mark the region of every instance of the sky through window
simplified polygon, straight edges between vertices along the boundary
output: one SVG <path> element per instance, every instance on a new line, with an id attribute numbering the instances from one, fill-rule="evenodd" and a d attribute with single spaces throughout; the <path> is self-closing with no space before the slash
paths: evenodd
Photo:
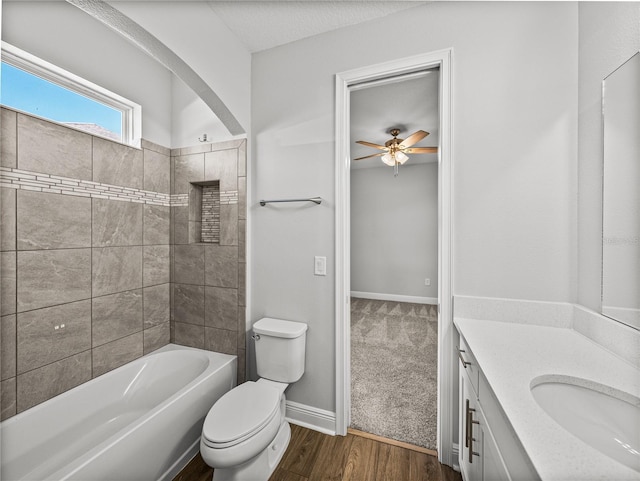
<path id="1" fill-rule="evenodd" d="M 65 124 L 116 140 L 122 140 L 122 112 L 60 86 L 6 63 L 2 61 L 1 74 L 0 101 L 2 105 Z"/>

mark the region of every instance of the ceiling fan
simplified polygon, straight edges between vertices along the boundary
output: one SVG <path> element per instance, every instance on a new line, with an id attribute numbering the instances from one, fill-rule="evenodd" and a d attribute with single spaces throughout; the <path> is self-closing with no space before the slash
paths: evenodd
<path id="1" fill-rule="evenodd" d="M 365 141 L 356 141 L 356 143 L 382 150 L 382 152 L 354 159 L 355 160 L 361 160 L 373 157 L 381 156 L 381 160 L 386 164 L 394 167 L 394 175 L 398 176 L 398 166 L 405 163 L 409 158 L 406 154 L 438 153 L 438 147 L 411 147 L 430 134 L 422 130 L 416 131 L 405 139 L 396 138 L 400 133 L 400 129 L 392 127 L 389 131 L 393 138 L 385 142 L 385 144 L 381 145 Z"/>

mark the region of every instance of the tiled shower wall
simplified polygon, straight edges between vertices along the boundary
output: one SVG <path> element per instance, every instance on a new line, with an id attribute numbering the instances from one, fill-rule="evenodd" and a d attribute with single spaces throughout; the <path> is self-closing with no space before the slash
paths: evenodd
<path id="1" fill-rule="evenodd" d="M 246 268 L 245 245 L 246 219 L 246 140 L 240 140 L 171 150 L 172 180 L 171 234 L 172 238 L 172 338 L 176 343 L 234 355 L 238 355 L 238 383 L 245 380 L 245 276 Z M 201 210 L 202 196 L 199 187 L 219 180 L 220 207 L 219 243 L 200 242 L 201 219 L 195 214 Z"/>
<path id="2" fill-rule="evenodd" d="M 160 347 L 170 341 L 170 157 L 168 149 L 144 141 L 142 150 L 126 146 L 3 108 L 2 115 L 0 188 L 2 213 L 1 258 L 1 364 L 2 420 Z"/>

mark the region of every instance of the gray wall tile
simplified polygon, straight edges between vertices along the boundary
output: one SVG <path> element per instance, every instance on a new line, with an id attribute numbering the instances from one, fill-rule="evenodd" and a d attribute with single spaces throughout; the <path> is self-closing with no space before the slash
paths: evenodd
<path id="1" fill-rule="evenodd" d="M 190 190 L 190 182 L 201 182 L 205 180 L 204 171 L 204 154 L 195 154 L 193 155 L 174 157 L 173 168 L 174 173 L 173 180 L 173 189 L 172 194 L 188 194 Z"/>
<path id="2" fill-rule="evenodd" d="M 17 150 L 17 113 L 14 111 L 3 108 L 1 109 L 0 126 L 0 165 L 5 167 L 16 168 L 17 164 L 17 160 L 16 156 Z"/>
<path id="3" fill-rule="evenodd" d="M 238 263 L 238 306 L 246 306 L 246 263 Z"/>
<path id="4" fill-rule="evenodd" d="M 99 376 L 138 358 L 143 355 L 143 333 L 139 332 L 124 338 L 97 347 L 92 350 L 93 358 L 93 377 Z"/>
<path id="5" fill-rule="evenodd" d="M 11 314 L 16 312 L 16 252 L 14 251 L 0 253 L 0 303 L 1 315 Z"/>
<path id="6" fill-rule="evenodd" d="M 0 422 L 16 414 L 17 405 L 16 400 L 16 378 L 14 377 L 9 379 L 5 380 L 0 383 Z"/>
<path id="7" fill-rule="evenodd" d="M 204 325 L 205 299 L 204 286 L 199 286 L 184 284 L 172 284 L 172 290 L 173 294 L 172 301 L 172 319 L 177 322 L 199 325 Z"/>
<path id="8" fill-rule="evenodd" d="M 172 155 L 183 156 L 201 153 L 208 152 L 212 150 L 212 143 L 203 143 L 197 145 L 185 147 L 178 149 L 173 149 L 174 154 Z"/>
<path id="9" fill-rule="evenodd" d="M 93 211 L 92 244 L 95 247 L 129 246 L 136 245 L 142 245 L 143 204 L 103 199 L 92 199 Z"/>
<path id="10" fill-rule="evenodd" d="M 143 246 L 143 286 L 149 286 L 161 284 L 170 282 L 170 245 L 155 245 L 153 246 Z"/>
<path id="11" fill-rule="evenodd" d="M 92 299 L 92 338 L 91 346 L 96 347 L 143 330 L 143 294 L 141 289 L 137 289 Z"/>
<path id="12" fill-rule="evenodd" d="M 220 191 L 238 191 L 238 153 L 237 149 L 231 149 L 216 151 L 205 154 L 205 172 L 204 176 L 206 181 L 216 180 L 220 180 Z"/>
<path id="13" fill-rule="evenodd" d="M 246 262 L 246 220 L 238 220 L 238 253 L 239 257 L 238 258 L 239 262 Z"/>
<path id="14" fill-rule="evenodd" d="M 17 369 L 18 375 L 26 372 L 90 349 L 91 345 L 91 300 L 85 300 L 17 314 Z"/>
<path id="15" fill-rule="evenodd" d="M 170 343 L 170 322 L 166 322 L 163 324 L 157 325 L 143 331 L 143 353 L 146 354 Z"/>
<path id="16" fill-rule="evenodd" d="M 0 317 L 0 327 L 1 331 L 0 336 L 0 379 L 3 380 L 16 376 L 16 314 Z"/>
<path id="17" fill-rule="evenodd" d="M 95 137 L 93 143 L 93 180 L 97 182 L 115 185 L 141 189 L 143 188 L 143 154 L 141 150 L 108 140 Z"/>
<path id="18" fill-rule="evenodd" d="M 204 349 L 204 326 L 197 326 L 192 324 L 188 324 L 180 322 L 174 322 L 174 342 L 177 344 L 195 348 Z"/>
<path id="19" fill-rule="evenodd" d="M 25 251 L 18 252 L 17 267 L 19 273 L 17 285 L 17 302 L 18 312 L 56 305 L 89 298 L 91 297 L 91 249 L 64 249 L 60 250 Z"/>
<path id="20" fill-rule="evenodd" d="M 188 244 L 190 236 L 189 231 L 189 207 L 185 206 L 177 206 L 171 208 L 172 216 L 171 228 L 172 232 L 172 244 Z"/>
<path id="21" fill-rule="evenodd" d="M 100 296 L 130 290 L 137 289 L 142 287 L 142 246 L 135 246 L 133 247 L 117 247 L 93 248 L 92 267 L 92 278 L 93 296 Z"/>
<path id="22" fill-rule="evenodd" d="M 144 167 L 144 190 L 170 194 L 170 159 L 169 155 L 160 153 L 153 150 L 143 149 Z"/>
<path id="23" fill-rule="evenodd" d="M 0 188 L 0 205 L 1 209 L 0 226 L 0 251 L 16 250 L 16 190 L 8 188 Z"/>
<path id="24" fill-rule="evenodd" d="M 206 350 L 218 352 L 226 354 L 237 355 L 236 336 L 236 332 L 212 327 L 205 327 L 205 348 Z"/>
<path id="25" fill-rule="evenodd" d="M 179 283 L 204 285 L 204 245 L 176 245 L 174 248 L 174 273 L 173 281 Z"/>
<path id="26" fill-rule="evenodd" d="M 143 233 L 143 245 L 168 245 L 170 242 L 170 207 L 166 206 L 144 205 L 143 224 L 144 224 Z"/>
<path id="27" fill-rule="evenodd" d="M 238 149 L 238 177 L 246 177 L 246 150 L 247 142 L 244 138 Z"/>
<path id="28" fill-rule="evenodd" d="M 145 150 L 149 150 L 155 152 L 160 153 L 166 156 L 171 156 L 171 149 L 142 138 L 141 141 L 141 147 Z"/>
<path id="29" fill-rule="evenodd" d="M 144 288 L 143 292 L 144 300 L 144 328 L 147 329 L 156 325 L 165 323 L 170 321 L 170 283 Z"/>
<path id="30" fill-rule="evenodd" d="M 86 351 L 17 376 L 17 413 L 21 412 L 66 391 L 91 379 L 91 351 Z"/>
<path id="31" fill-rule="evenodd" d="M 233 204 L 231 205 L 220 205 L 220 245 L 238 245 L 238 204 Z"/>
<path id="32" fill-rule="evenodd" d="M 236 332 L 237 328 L 238 311 L 237 290 L 228 288 L 210 287 L 205 287 L 205 324 L 206 326 L 219 328 Z"/>
<path id="33" fill-rule="evenodd" d="M 92 136 L 63 126 L 24 115 L 18 114 L 17 122 L 18 128 L 18 146 L 17 163 L 19 169 L 56 175 L 85 180 L 92 180 Z"/>
<path id="34" fill-rule="evenodd" d="M 246 177 L 238 177 L 238 219 L 246 219 L 246 211 L 247 207 L 246 200 Z"/>
<path id="35" fill-rule="evenodd" d="M 87 247 L 91 247 L 91 199 L 87 198 L 20 190 L 17 194 L 17 250 L 30 250 Z"/>
<path id="36" fill-rule="evenodd" d="M 212 244 L 204 246 L 205 256 L 205 285 L 209 286 L 224 287 L 238 287 L 238 247 L 234 246 L 224 246 Z"/>

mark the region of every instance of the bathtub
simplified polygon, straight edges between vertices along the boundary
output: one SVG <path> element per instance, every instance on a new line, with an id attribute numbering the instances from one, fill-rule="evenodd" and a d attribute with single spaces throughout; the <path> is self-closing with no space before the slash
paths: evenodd
<path id="1" fill-rule="evenodd" d="M 1 476 L 2 481 L 17 480 L 148 481 L 157 480 L 170 481 L 197 452 L 204 418 L 215 401 L 236 385 L 237 357 L 170 344 L 126 365 L 107 373 L 0 423 L 1 457 Z"/>

